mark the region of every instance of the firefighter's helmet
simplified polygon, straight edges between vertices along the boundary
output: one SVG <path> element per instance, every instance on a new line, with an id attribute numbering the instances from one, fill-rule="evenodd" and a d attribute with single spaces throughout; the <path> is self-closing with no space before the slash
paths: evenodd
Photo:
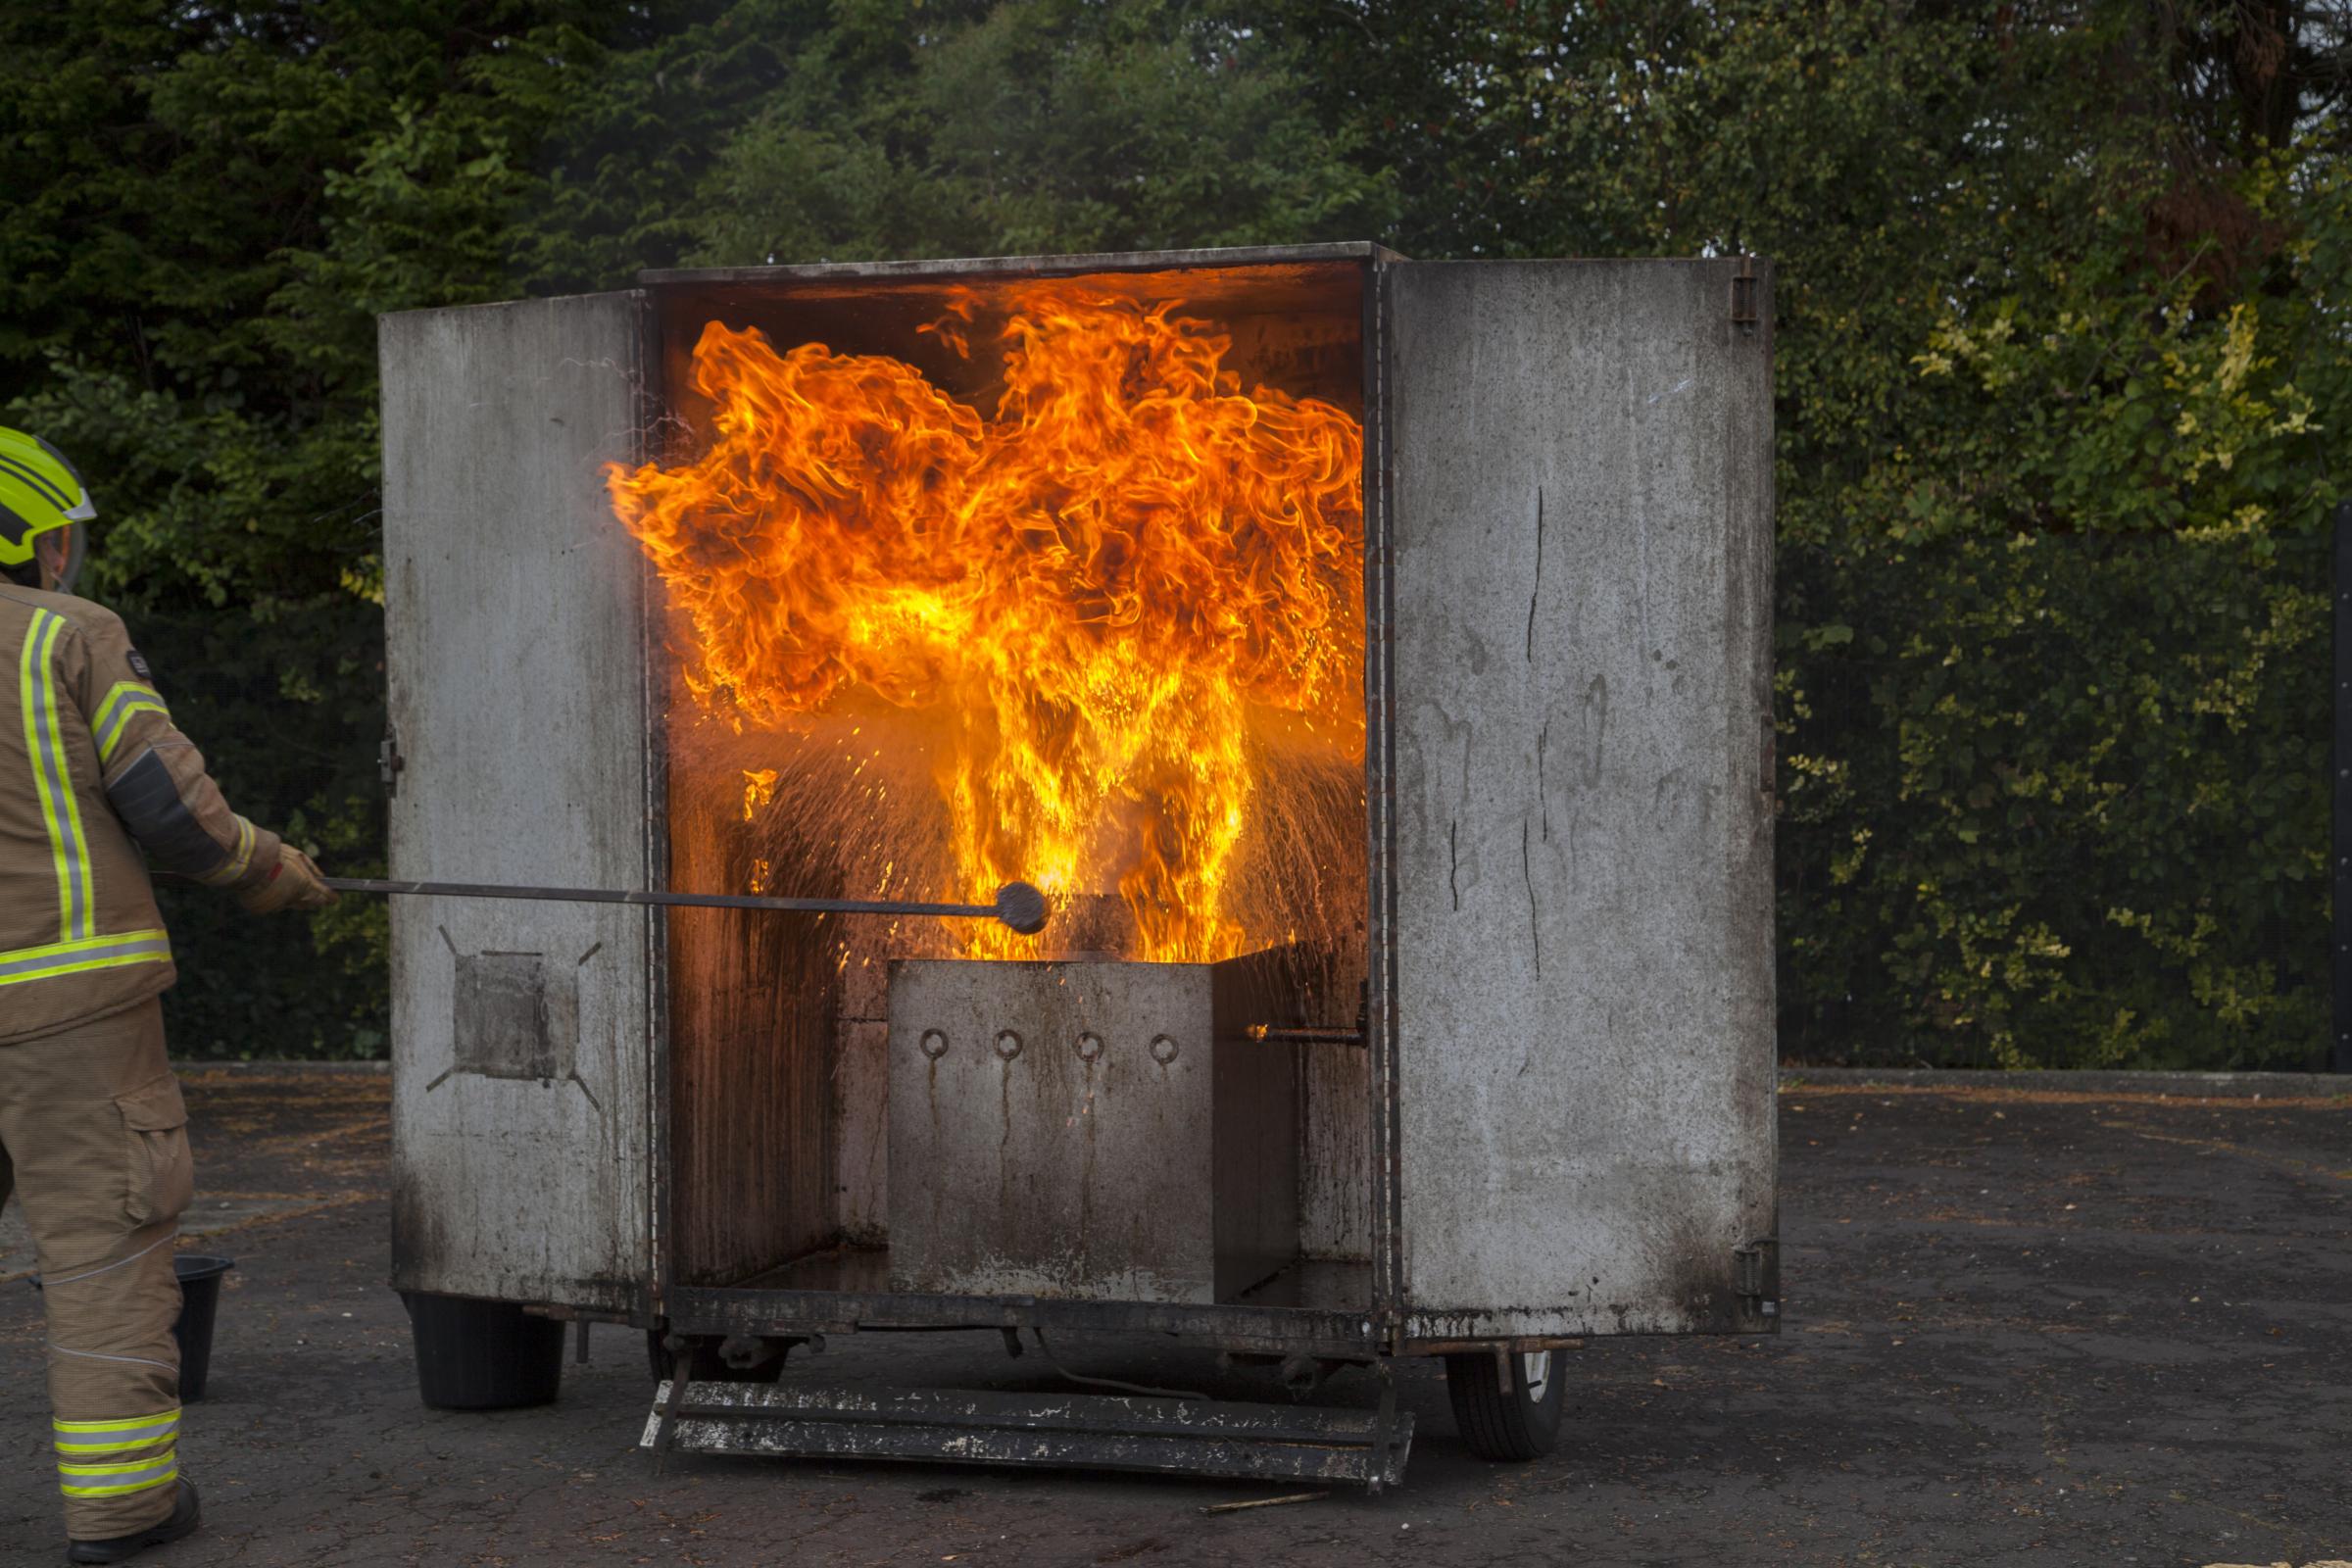
<path id="1" fill-rule="evenodd" d="M 0 569 L 15 572 L 37 563 L 41 586 L 71 592 L 86 548 L 86 523 L 96 516 L 95 508 L 77 470 L 63 455 L 36 436 L 0 425 Z"/>

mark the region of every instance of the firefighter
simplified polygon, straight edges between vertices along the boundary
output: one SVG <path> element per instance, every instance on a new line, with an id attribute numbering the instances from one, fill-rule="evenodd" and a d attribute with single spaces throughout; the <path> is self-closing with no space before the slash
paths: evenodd
<path id="1" fill-rule="evenodd" d="M 197 1492 L 177 1471 L 178 1353 L 172 1331 L 180 1303 L 172 1257 L 177 1218 L 192 1198 L 192 1167 L 180 1088 L 167 1059 L 159 997 L 176 978 L 146 864 L 231 891 L 251 913 L 322 906 L 334 898 L 306 855 L 230 811 L 193 744 L 175 728 L 150 669 L 114 613 L 71 594 L 95 508 L 75 468 L 38 437 L 0 427 L 0 1202 L 14 1189 L 36 1246 L 48 1327 L 48 1384 L 71 1563 L 118 1563 L 196 1530 Z"/>

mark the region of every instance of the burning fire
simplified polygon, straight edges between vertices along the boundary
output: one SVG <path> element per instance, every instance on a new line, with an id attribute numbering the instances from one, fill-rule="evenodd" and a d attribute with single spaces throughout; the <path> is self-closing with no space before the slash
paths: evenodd
<path id="1" fill-rule="evenodd" d="M 777 769 L 742 770 L 746 781 L 743 797 L 743 819 L 747 822 L 754 820 L 758 811 L 772 800 L 778 777 Z"/>
<path id="2" fill-rule="evenodd" d="M 1079 283 L 1026 284 L 1002 297 L 1002 390 L 992 418 L 946 395 L 906 363 L 806 344 L 779 355 L 760 333 L 710 322 L 694 353 L 694 383 L 715 411 L 710 448 L 692 463 L 608 470 L 615 512 L 656 564 L 686 626 L 685 681 L 706 710 L 740 729 L 780 730 L 859 689 L 941 725 L 932 764 L 963 897 L 985 901 L 1003 881 L 1025 878 L 1057 897 L 1115 889 L 1135 918 L 1141 956 L 1165 961 L 1221 958 L 1272 938 L 1220 906 L 1252 811 L 1251 726 L 1272 719 L 1319 760 L 1361 760 L 1361 425 L 1336 406 L 1240 382 L 1223 365 L 1231 339 L 1169 304 L 1147 305 Z M 967 294 L 931 331 L 967 358 L 981 301 Z M 747 774 L 746 813 L 774 780 Z"/>

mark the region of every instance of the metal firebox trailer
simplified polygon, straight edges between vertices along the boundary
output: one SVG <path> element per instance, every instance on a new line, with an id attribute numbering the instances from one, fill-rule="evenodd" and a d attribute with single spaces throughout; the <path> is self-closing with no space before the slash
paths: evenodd
<path id="1" fill-rule="evenodd" d="M 1443 1355 L 1466 1442 L 1489 1457 L 1530 1457 L 1556 1430 L 1567 1342 L 1598 1336 L 1774 1332 L 1778 1318 L 1774 1124 L 1771 270 L 1757 259 L 1422 263 L 1362 245 L 654 273 L 616 293 L 392 315 L 381 321 L 393 877 L 740 893 L 748 863 L 726 767 L 690 756 L 662 586 L 613 512 L 604 473 L 703 440 L 686 355 L 707 321 L 756 323 L 769 340 L 896 352 L 947 302 L 1046 279 L 1079 279 L 1213 317 L 1250 371 L 1348 407 L 1362 425 L 1363 760 L 1338 910 L 1312 953 L 1182 966 L 1042 949 L 1035 961 L 965 962 L 799 916 L 418 898 L 394 905 L 394 1283 L 416 1314 L 430 1399 L 482 1405 L 550 1395 L 553 1381 L 505 1363 L 559 1349 L 563 1320 L 624 1322 L 653 1336 L 659 1373 L 648 1443 L 780 1453 L 1023 1460 L 1395 1483 L 1411 1434 L 1390 1397 L 1370 1412 L 1079 1395 L 1050 1401 L 912 1388 L 884 1397 L 774 1379 L 788 1347 L 873 1330 L 1127 1331 L 1310 1370 Z"/>

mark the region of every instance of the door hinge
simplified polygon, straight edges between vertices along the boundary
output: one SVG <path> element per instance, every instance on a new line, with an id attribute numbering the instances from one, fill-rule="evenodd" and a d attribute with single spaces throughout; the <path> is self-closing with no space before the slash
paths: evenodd
<path id="1" fill-rule="evenodd" d="M 1753 333 L 1759 325 L 1760 279 L 1756 274 L 1753 256 L 1743 254 L 1740 259 L 1740 269 L 1731 281 L 1730 320 L 1744 333 Z"/>
<path id="2" fill-rule="evenodd" d="M 379 777 L 388 796 L 397 796 L 400 774 L 407 764 L 399 746 L 396 730 L 387 724 L 384 738 L 379 747 Z"/>
<path id="3" fill-rule="evenodd" d="M 1777 1270 L 1774 1266 L 1778 1238 L 1764 1238 L 1733 1250 L 1735 1294 L 1744 1298 L 1759 1299 L 1777 1294 Z"/>

